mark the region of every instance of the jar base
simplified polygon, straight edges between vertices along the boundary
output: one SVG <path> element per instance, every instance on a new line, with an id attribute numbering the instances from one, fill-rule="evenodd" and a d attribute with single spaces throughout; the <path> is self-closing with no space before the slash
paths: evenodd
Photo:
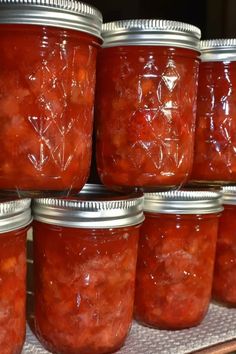
<path id="1" fill-rule="evenodd" d="M 219 296 L 213 294 L 213 303 L 217 304 L 219 306 L 230 308 L 236 308 L 236 301 L 231 301 L 224 299 Z"/>
<path id="2" fill-rule="evenodd" d="M 38 340 L 43 347 L 48 351 L 54 354 L 60 353 L 61 354 L 92 354 L 90 353 L 99 354 L 112 354 L 116 352 L 124 346 L 126 338 L 123 340 L 121 344 L 119 344 L 113 348 L 101 350 L 99 349 L 93 349 L 84 347 L 84 348 L 71 349 L 71 350 L 67 348 L 68 349 L 57 348 L 48 340 L 44 339 L 43 336 L 40 335 L 38 331 L 36 331 L 35 334 Z"/>
<path id="3" fill-rule="evenodd" d="M 137 191 L 141 191 L 145 193 L 164 192 L 166 191 L 180 189 L 180 186 L 178 185 L 160 186 L 115 186 L 105 185 L 106 188 L 112 191 L 115 191 L 121 193 L 129 193 Z"/>
<path id="4" fill-rule="evenodd" d="M 188 183 L 183 186 L 183 188 L 191 188 L 195 187 L 204 188 L 220 189 L 223 186 L 231 185 L 236 185 L 236 181 L 229 181 L 213 180 L 215 181 L 209 180 L 190 180 Z"/>
<path id="5" fill-rule="evenodd" d="M 80 190 L 78 189 L 57 190 L 28 190 L 10 189 L 6 189 L 4 190 L 0 190 L 0 198 L 4 199 L 15 198 L 37 198 L 60 197 L 77 196 Z"/>
<path id="6" fill-rule="evenodd" d="M 149 322 L 151 323 L 145 322 L 145 321 L 138 318 L 135 318 L 135 321 L 139 324 L 143 326 L 148 328 L 162 330 L 175 331 L 192 328 L 198 326 L 203 320 L 203 318 L 190 324 L 186 325 L 178 325 L 174 326 L 168 325 L 163 325 L 159 324 L 159 325 L 153 322 L 154 323 Z"/>

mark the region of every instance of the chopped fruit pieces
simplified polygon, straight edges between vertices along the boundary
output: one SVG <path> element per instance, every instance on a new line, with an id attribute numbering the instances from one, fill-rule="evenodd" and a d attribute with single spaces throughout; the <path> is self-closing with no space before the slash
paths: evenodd
<path id="1" fill-rule="evenodd" d="M 15 257 L 11 257 L 4 260 L 1 260 L 1 271 L 6 272 L 10 272 L 15 271 L 16 266 L 17 262 L 17 261 Z"/>
<path id="2" fill-rule="evenodd" d="M 95 38 L 91 35 L 76 31 L 46 27 L 21 25 L 1 25 L 0 32 L 0 46 L 1 50 L 0 63 L 0 143 L 1 147 L 0 166 L 0 190 L 16 190 L 18 194 L 22 191 L 66 191 L 71 189 L 80 190 L 86 182 L 89 171 L 91 155 L 93 112 L 96 56 L 97 47 Z"/>
<path id="3" fill-rule="evenodd" d="M 213 283 L 213 297 L 216 299 L 229 305 L 236 306 L 236 205 L 224 205 L 224 210 L 220 219 L 216 251 L 216 256 L 214 276 Z"/>
<path id="4" fill-rule="evenodd" d="M 196 131 L 194 161 L 191 179 L 195 181 L 207 181 L 211 183 L 228 182 L 235 182 L 236 178 L 236 118 L 236 92 L 234 88 L 236 87 L 236 61 L 231 62 L 205 62 L 200 64 L 198 97 Z"/>
<path id="5" fill-rule="evenodd" d="M 146 213 L 146 218 L 141 228 L 136 279 L 135 312 L 136 319 L 148 325 L 163 329 L 178 329 L 191 327 L 200 323 L 206 314 L 210 300 L 212 283 L 218 220 L 217 214 L 203 215 L 199 216 L 195 215 L 184 215 L 180 216 L 176 215 L 152 214 Z"/>
<path id="6" fill-rule="evenodd" d="M 25 318 L 26 286 L 26 229 L 23 229 L 9 232 L 0 235 L 0 317 L 0 354 L 20 354 L 24 343 L 25 335 L 26 318 Z"/>
<path id="7" fill-rule="evenodd" d="M 198 65 L 197 52 L 180 48 L 146 47 L 126 47 L 103 48 L 98 55 L 98 63 L 96 111 L 97 127 L 97 156 L 98 172 L 103 183 L 107 186 L 115 189 L 120 188 L 144 187 L 148 188 L 169 187 L 183 184 L 187 179 L 192 169 L 197 82 Z"/>
<path id="8" fill-rule="evenodd" d="M 112 352 L 122 346 L 131 326 L 133 310 L 135 277 L 139 226 L 116 229 L 91 230 L 85 229 L 74 229 L 67 227 L 57 227 L 35 222 L 34 230 L 35 282 L 35 325 L 39 339 L 49 351 L 65 354 L 100 354 Z"/>

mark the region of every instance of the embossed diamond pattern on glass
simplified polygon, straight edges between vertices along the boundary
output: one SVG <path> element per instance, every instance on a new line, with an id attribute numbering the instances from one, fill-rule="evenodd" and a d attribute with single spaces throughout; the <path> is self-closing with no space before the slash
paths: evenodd
<path id="1" fill-rule="evenodd" d="M 216 62 L 208 63 L 206 62 L 201 64 L 199 83 L 198 106 L 196 127 L 195 152 L 193 170 L 191 178 L 195 180 L 204 181 L 210 181 L 210 183 L 224 182 L 227 183 L 234 182 L 236 177 L 236 138 L 235 134 L 236 126 L 235 116 L 236 112 L 235 108 L 236 100 L 234 89 L 236 82 L 236 62 Z"/>
<path id="2" fill-rule="evenodd" d="M 100 54 L 98 69 L 97 92 L 97 153 L 98 169 L 103 183 L 108 186 L 117 187 L 131 187 L 135 186 L 154 187 L 165 186 L 169 187 L 179 185 L 186 181 L 192 167 L 193 149 L 193 140 L 196 106 L 196 86 L 198 70 L 198 62 L 195 57 L 195 53 L 187 50 L 181 49 L 170 50 L 156 47 L 122 47 L 118 48 L 106 48 Z"/>
<path id="3" fill-rule="evenodd" d="M 49 28 L 12 25 L 11 29 L 2 25 L 1 32 L 0 46 L 2 50 L 0 61 L 1 66 L 0 81 L 0 141 L 2 148 L 2 153 L 0 159 L 0 186 L 1 190 L 16 189 L 20 195 L 22 191 L 57 191 L 80 190 L 85 183 L 88 176 L 90 166 L 95 76 L 96 52 L 97 48 L 90 35 L 74 31 Z"/>

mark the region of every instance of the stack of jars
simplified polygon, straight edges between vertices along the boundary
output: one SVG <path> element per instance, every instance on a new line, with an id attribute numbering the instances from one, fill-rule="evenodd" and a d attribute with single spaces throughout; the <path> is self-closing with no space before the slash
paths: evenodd
<path id="1" fill-rule="evenodd" d="M 216 251 L 215 268 L 212 293 L 213 298 L 229 306 L 236 307 L 236 289 L 235 285 L 236 263 L 236 230 L 235 226 L 236 208 L 236 157 L 235 153 L 236 133 L 235 109 L 236 97 L 236 39 L 222 39 L 218 40 L 206 40 L 201 42 L 201 60 L 199 76 L 195 146 L 193 166 L 190 178 L 190 183 L 194 186 L 199 186 L 203 188 L 208 188 L 221 189 L 223 196 L 223 201 L 224 209 L 220 217 Z"/>
<path id="2" fill-rule="evenodd" d="M 41 343 L 53 353 L 76 354 L 102 354 L 113 352 L 122 346 L 131 326 L 133 315 L 141 323 L 161 329 L 180 329 L 197 325 L 202 321 L 207 311 L 211 297 L 212 283 L 215 299 L 236 305 L 236 288 L 233 283 L 236 259 L 233 223 L 229 225 L 235 213 L 236 187 L 228 186 L 223 188 L 223 203 L 228 205 L 222 215 L 222 192 L 212 189 L 212 184 L 219 186 L 236 182 L 234 134 L 234 52 L 236 41 L 205 41 L 200 45 L 200 30 L 192 25 L 167 20 L 131 20 L 102 24 L 102 17 L 99 11 L 88 5 L 72 0 L 55 2 L 0 0 L 0 139 L 2 151 L 0 158 L 0 230 L 2 234 L 0 245 L 0 274 L 2 290 L 0 300 L 0 354 L 21 353 L 25 334 L 25 284 L 26 262 L 25 237 L 31 221 L 30 198 L 36 198 L 33 202 L 34 281 L 35 287 L 34 330 Z M 94 107 L 95 112 L 96 152 L 98 172 L 103 185 L 87 185 L 91 159 Z M 183 189 L 189 182 L 193 186 L 200 183 L 201 188 Z M 197 92 L 199 63 L 200 74 L 197 106 Z M 220 222 L 217 252 L 216 248 L 219 218 Z"/>

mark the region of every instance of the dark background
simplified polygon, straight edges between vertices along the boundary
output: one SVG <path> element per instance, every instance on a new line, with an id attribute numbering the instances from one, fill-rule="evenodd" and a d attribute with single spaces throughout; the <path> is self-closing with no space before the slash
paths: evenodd
<path id="1" fill-rule="evenodd" d="M 141 18 L 155 18 L 181 21 L 193 24 L 201 28 L 203 39 L 212 38 L 227 38 L 236 37 L 236 0 L 154 0 L 85 0 L 85 2 L 95 6 L 103 13 L 104 21 L 105 22 L 122 19 Z"/>

